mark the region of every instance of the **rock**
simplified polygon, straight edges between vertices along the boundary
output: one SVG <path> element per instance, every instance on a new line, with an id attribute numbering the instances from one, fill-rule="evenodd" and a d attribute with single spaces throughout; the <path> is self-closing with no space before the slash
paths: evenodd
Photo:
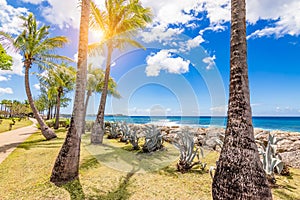
<path id="1" fill-rule="evenodd" d="M 297 149 L 299 150 L 288 152 L 286 152 L 280 153 L 281 158 L 282 156 L 282 161 L 288 165 L 295 168 L 300 168 L 300 149 Z"/>

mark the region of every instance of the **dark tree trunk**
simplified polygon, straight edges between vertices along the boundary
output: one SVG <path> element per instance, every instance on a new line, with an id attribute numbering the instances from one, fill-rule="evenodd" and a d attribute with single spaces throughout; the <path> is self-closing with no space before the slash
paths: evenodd
<path id="1" fill-rule="evenodd" d="M 82 134 L 85 134 L 85 130 L 86 120 L 85 121 L 87 110 L 89 99 L 92 94 L 92 91 L 90 90 L 88 90 L 86 95 L 86 99 L 84 107 L 84 117 L 83 126 L 83 130 Z"/>
<path id="2" fill-rule="evenodd" d="M 54 129 L 58 129 L 59 127 L 59 122 L 60 108 L 61 97 L 62 91 L 58 91 L 57 100 L 57 102 L 55 116 L 56 117 Z"/>
<path id="3" fill-rule="evenodd" d="M 31 65 L 30 61 L 25 61 L 24 66 L 25 64 L 25 88 L 28 99 L 29 104 L 32 110 L 34 115 L 38 122 L 40 126 L 41 131 L 43 136 L 48 140 L 52 139 L 57 137 L 53 130 L 50 129 L 45 123 L 39 114 L 37 109 L 34 103 L 31 92 L 30 88 L 29 79 L 29 73 L 30 65 Z"/>
<path id="4" fill-rule="evenodd" d="M 51 119 L 50 118 L 51 106 L 48 106 L 47 116 L 47 120 Z"/>
<path id="5" fill-rule="evenodd" d="M 76 86 L 74 103 L 70 126 L 67 133 L 66 138 L 57 158 L 53 168 L 51 176 L 50 181 L 59 186 L 66 183 L 78 178 L 79 171 L 80 149 L 82 128 L 84 111 L 84 102 L 86 86 L 87 74 L 87 61 L 88 39 L 89 20 L 90 4 L 90 0 L 82 0 L 81 10 L 80 29 L 79 41 L 77 70 L 76 77 Z"/>
<path id="6" fill-rule="evenodd" d="M 111 42 L 109 42 L 107 46 L 108 50 L 108 53 L 106 63 L 106 68 L 104 80 L 104 86 L 101 95 L 101 99 L 98 110 L 97 116 L 92 130 L 91 137 L 91 143 L 94 144 L 102 144 L 103 140 L 104 132 L 105 132 L 104 127 L 104 118 L 105 108 L 108 90 L 108 85 L 110 73 L 111 58 L 113 49 Z"/>
<path id="7" fill-rule="evenodd" d="M 212 193 L 213 199 L 238 199 L 265 200 L 272 199 L 271 191 L 268 185 L 264 170 L 260 161 L 258 152 L 254 137 L 252 122 L 252 116 L 250 104 L 250 99 L 248 77 L 247 54 L 245 7 L 245 0 L 231 0 L 231 38 L 230 61 L 230 90 L 228 108 L 228 117 L 227 126 L 225 134 L 224 144 L 219 159 L 217 163 L 217 167 L 212 186 Z"/>

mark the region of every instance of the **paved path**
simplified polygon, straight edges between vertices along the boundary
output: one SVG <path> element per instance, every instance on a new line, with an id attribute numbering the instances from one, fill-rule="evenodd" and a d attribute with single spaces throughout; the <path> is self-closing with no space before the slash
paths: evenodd
<path id="1" fill-rule="evenodd" d="M 37 123 L 36 119 L 30 118 L 31 121 L 33 121 L 33 125 L 17 129 L 10 131 L 4 132 L 0 134 L 0 165 L 4 159 L 5 160 L 12 151 L 27 138 L 32 134 L 38 131 L 38 130 L 35 125 Z"/>

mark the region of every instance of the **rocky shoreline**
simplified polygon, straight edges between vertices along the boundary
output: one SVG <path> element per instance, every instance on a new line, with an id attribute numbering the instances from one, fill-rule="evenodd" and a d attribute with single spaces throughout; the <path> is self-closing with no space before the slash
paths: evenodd
<path id="1" fill-rule="evenodd" d="M 277 145 L 277 153 L 282 157 L 282 161 L 289 166 L 295 168 L 300 168 L 300 132 L 289 132 L 277 130 L 271 131 L 260 129 L 254 129 L 255 138 L 267 144 L 269 134 L 274 135 L 280 140 Z M 188 127 L 193 134 L 194 134 L 194 138 L 195 142 L 204 147 L 216 151 L 220 151 L 220 148 L 217 142 L 217 139 L 223 140 L 225 132 L 224 128 L 211 127 L 207 128 L 197 127 Z M 176 136 L 176 133 L 183 127 L 179 126 L 159 126 L 163 135 L 164 139 L 167 141 L 172 142 Z M 137 126 L 141 128 L 146 125 L 134 124 L 130 125 L 133 126 Z"/>

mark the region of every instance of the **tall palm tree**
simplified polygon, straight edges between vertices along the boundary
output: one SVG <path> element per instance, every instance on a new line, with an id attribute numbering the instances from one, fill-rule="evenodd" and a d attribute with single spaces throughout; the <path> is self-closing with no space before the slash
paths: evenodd
<path id="1" fill-rule="evenodd" d="M 255 142 L 253 130 L 248 78 L 246 30 L 246 16 L 245 0 L 231 0 L 231 31 L 230 54 L 230 92 L 229 97 L 227 126 L 225 134 L 224 144 L 217 164 L 217 167 L 212 186 L 212 193 L 213 199 L 251 199 L 255 200 L 260 199 L 272 199 L 272 195 L 261 163 Z"/>
<path id="2" fill-rule="evenodd" d="M 84 99 L 86 87 L 87 73 L 87 63 L 88 41 L 89 20 L 90 8 L 90 0 L 81 0 L 81 8 L 80 31 L 79 38 L 78 55 L 78 59 L 76 77 L 76 86 L 74 103 L 70 126 L 67 133 L 66 138 L 53 167 L 51 176 L 50 181 L 57 185 L 61 185 L 65 183 L 69 182 L 78 178 L 79 170 L 80 148 L 81 141 L 81 137 L 84 113 Z"/>
<path id="3" fill-rule="evenodd" d="M 109 74 L 110 76 L 111 59 L 114 48 L 122 48 L 125 44 L 129 44 L 140 48 L 144 48 L 137 42 L 131 38 L 136 34 L 138 29 L 144 28 L 151 20 L 152 15 L 149 8 L 143 8 L 139 0 L 105 0 L 105 10 L 99 10 L 97 6 L 91 1 L 91 16 L 90 27 L 96 30 L 99 30 L 103 32 L 103 39 L 98 43 L 91 44 L 89 47 L 92 51 L 101 49 L 102 45 L 105 44 L 107 50 L 106 67 L 104 81 L 104 86 L 102 91 L 101 98 L 97 115 L 92 131 L 91 138 L 91 143 L 96 144 L 101 144 L 103 140 L 104 130 L 104 114 L 108 90 Z"/>
<path id="4" fill-rule="evenodd" d="M 35 17 L 31 12 L 27 17 L 22 16 L 21 18 L 25 23 L 23 25 L 24 29 L 21 34 L 16 37 L 15 39 L 10 35 L 0 31 L 0 39 L 4 44 L 4 48 L 9 48 L 11 47 L 19 50 L 22 55 L 25 69 L 25 88 L 29 103 L 34 115 L 38 122 L 40 126 L 43 136 L 48 140 L 56 137 L 56 134 L 45 123 L 39 114 L 34 102 L 31 92 L 29 81 L 29 71 L 32 66 L 45 67 L 52 67 L 56 65 L 54 60 L 60 59 L 67 60 L 71 60 L 64 56 L 56 55 L 53 51 L 57 48 L 62 48 L 69 40 L 65 37 L 61 36 L 53 37 L 49 37 L 49 33 L 48 31 L 50 27 L 44 25 L 39 28 Z"/>
<path id="5" fill-rule="evenodd" d="M 86 95 L 84 112 L 84 120 L 85 118 L 87 111 L 88 104 L 90 96 L 95 92 L 98 93 L 102 92 L 103 87 L 104 83 L 104 73 L 102 69 L 96 68 L 92 68 L 92 67 L 91 63 L 88 67 L 88 73 L 86 91 Z M 110 76 L 108 86 L 108 94 L 113 96 L 116 98 L 120 98 L 120 94 L 117 92 L 116 87 L 117 86 L 114 80 Z M 84 121 L 83 130 L 83 134 L 85 131 L 85 120 Z"/>
<path id="6" fill-rule="evenodd" d="M 48 89 L 48 96 L 51 100 L 51 97 L 55 96 L 55 105 L 56 103 L 55 110 L 56 108 L 55 115 L 55 119 L 56 117 L 54 129 L 58 129 L 59 125 L 59 119 L 61 103 L 61 100 L 64 94 L 73 90 L 75 82 L 75 76 L 76 72 L 74 68 L 71 66 L 67 66 L 66 63 L 62 63 L 59 67 L 53 68 L 48 71 L 47 76 L 41 75 L 39 80 L 43 83 L 41 84 L 49 88 Z"/>

